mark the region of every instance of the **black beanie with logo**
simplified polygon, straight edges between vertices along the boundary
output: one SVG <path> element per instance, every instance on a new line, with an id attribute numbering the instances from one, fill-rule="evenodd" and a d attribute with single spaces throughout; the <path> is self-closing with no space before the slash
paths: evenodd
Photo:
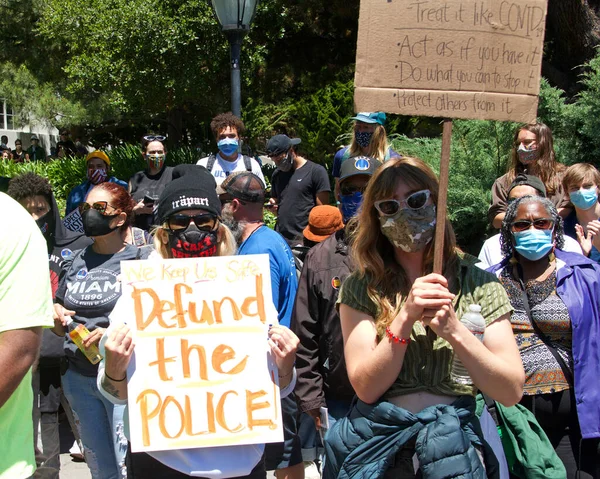
<path id="1" fill-rule="evenodd" d="M 157 214 L 157 219 L 159 224 L 164 224 L 171 215 L 180 211 L 191 209 L 202 209 L 216 216 L 220 216 L 221 212 L 221 204 L 218 196 L 216 192 L 216 181 L 210 172 L 204 167 L 197 165 L 177 165 L 173 171 L 173 181 L 168 184 L 163 191 L 158 201 Z"/>

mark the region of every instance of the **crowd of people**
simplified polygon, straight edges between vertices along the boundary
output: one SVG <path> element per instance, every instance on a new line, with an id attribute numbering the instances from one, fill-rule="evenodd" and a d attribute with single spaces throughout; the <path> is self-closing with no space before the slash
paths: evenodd
<path id="1" fill-rule="evenodd" d="M 57 141 L 55 146 L 51 146 L 48 152 L 40 143 L 39 137 L 35 134 L 30 135 L 30 145 L 27 149 L 23 149 L 23 144 L 21 139 L 17 138 L 14 142 L 14 149 L 10 149 L 8 137 L 4 134 L 0 139 L 0 156 L 5 160 L 10 160 L 16 163 L 21 163 L 34 161 L 46 161 L 57 158 L 76 157 L 81 157 L 86 155 L 88 150 L 77 137 L 75 143 L 70 137 L 70 132 L 62 129 L 59 133 L 59 141 Z"/>
<path id="2" fill-rule="evenodd" d="M 86 155 L 87 178 L 69 193 L 65 214 L 79 213 L 84 231 L 67 230 L 48 180 L 29 172 L 11 179 L 0 200 L 10 225 L 0 236 L 0 478 L 59 478 L 58 413 L 64 410 L 94 479 L 139 478 L 263 478 L 273 469 L 277 478 L 305 478 L 308 463 L 324 478 L 513 477 L 600 478 L 600 264 L 600 173 L 590 164 L 561 165 L 555 158 L 550 127 L 539 122 L 516 129 L 508 172 L 494 182 L 488 216 L 491 228 L 499 231 L 486 240 L 478 258 L 460 251 L 450 221 L 437 225 L 438 178 L 426 163 L 389 148 L 383 112 L 362 112 L 353 117 L 352 141 L 335 155 L 331 183 L 326 169 L 302 156 L 302 140 L 277 133 L 265 144 L 275 167 L 268 190 L 259 162 L 239 152 L 245 124 L 231 113 L 218 114 L 210 124 L 219 151 L 192 165 L 167 166 L 165 136 L 145 135 L 140 148 L 147 167 L 125 182 L 110 175 L 110 154 L 97 150 Z M 129 440 L 127 369 L 135 348 L 134 334 L 128 325 L 114 319 L 121 306 L 120 261 L 125 260 L 187 258 L 263 254 L 269 256 L 272 299 L 279 319 L 269 330 L 269 347 L 278 369 L 284 439 L 281 443 L 186 449 L 179 451 L 132 452 Z M 80 324 L 91 332 L 80 349 L 70 334 Z M 435 248 L 443 250 L 443 272 L 432 272 Z M 264 224 L 265 208 L 278 217 L 274 231 Z M 444 245 L 436 245 L 435 230 L 443 226 Z M 98 283 L 91 300 L 85 286 Z"/>

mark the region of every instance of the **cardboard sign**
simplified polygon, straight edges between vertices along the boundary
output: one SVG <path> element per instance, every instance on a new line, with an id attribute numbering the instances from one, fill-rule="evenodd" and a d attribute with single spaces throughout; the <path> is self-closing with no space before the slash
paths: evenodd
<path id="1" fill-rule="evenodd" d="M 410 115 L 474 119 L 509 120 L 524 122 L 535 121 L 537 110 L 547 4 L 546 0 L 485 0 L 481 1 L 457 0 L 361 0 L 355 78 L 355 111 L 381 111 Z"/>
<path id="2" fill-rule="evenodd" d="M 78 208 L 77 208 L 63 218 L 63 223 L 68 230 L 81 233 L 84 233 L 82 218 Z"/>
<path id="3" fill-rule="evenodd" d="M 268 326 L 277 323 L 277 312 L 272 302 L 269 258 L 266 254 L 241 256 L 121 262 L 123 293 L 118 313 L 135 331 L 136 347 L 128 372 L 128 404 L 131 445 L 134 452 L 278 442 L 283 440 L 282 418 L 277 371 L 270 355 L 267 339 Z"/>

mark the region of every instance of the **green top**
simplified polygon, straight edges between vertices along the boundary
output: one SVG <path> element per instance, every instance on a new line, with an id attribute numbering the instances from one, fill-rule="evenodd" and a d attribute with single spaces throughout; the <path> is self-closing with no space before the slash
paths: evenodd
<path id="1" fill-rule="evenodd" d="M 420 321 L 416 321 L 411 332 L 411 341 L 407 348 L 402 368 L 397 379 L 381 398 L 386 399 L 410 393 L 425 391 L 435 394 L 446 395 L 476 395 L 476 388 L 471 385 L 462 385 L 451 381 L 450 374 L 453 352 L 452 346 L 445 340 L 437 336 L 433 340 L 428 336 L 425 328 Z M 496 276 L 475 266 L 477 259 L 469 255 L 459 253 L 459 274 L 456 282 L 458 291 L 451 291 L 456 294 L 453 304 L 457 317 L 461 318 L 471 304 L 480 304 L 487 326 L 513 310 L 505 291 Z M 379 316 L 379 308 L 367 295 L 368 277 L 362 277 L 355 271 L 344 281 L 337 301 L 364 313 L 375 319 Z M 379 337 L 380 341 L 386 336 Z"/>
<path id="2" fill-rule="evenodd" d="M 46 242 L 35 222 L 22 206 L 4 193 L 0 193 L 0 209 L 6 219 L 10 221 L 10 228 L 6 226 L 0 229 L 0 335 L 19 329 L 42 327 L 52 327 L 54 323 L 47 248 Z M 0 479 L 29 478 L 35 471 L 34 442 L 32 420 L 32 410 L 33 400 L 31 367 L 9 398 L 0 408 Z M 5 361 L 2 367 L 11 367 Z"/>

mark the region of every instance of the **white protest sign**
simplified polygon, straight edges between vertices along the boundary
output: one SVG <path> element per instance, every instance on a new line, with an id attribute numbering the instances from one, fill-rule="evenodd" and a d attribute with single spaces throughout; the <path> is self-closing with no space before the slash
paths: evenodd
<path id="1" fill-rule="evenodd" d="M 542 59 L 547 0 L 361 0 L 355 76 L 355 111 L 383 111 L 408 115 L 532 122 L 536 119 Z"/>
<path id="2" fill-rule="evenodd" d="M 127 261 L 121 263 L 123 287 L 122 301 L 127 302 L 119 311 L 135 331 L 135 352 L 128 371 L 128 403 L 131 444 L 134 452 L 277 442 L 283 441 L 282 416 L 276 367 L 271 360 L 267 340 L 268 326 L 277 322 L 277 312 L 272 302 L 269 255 L 247 255 L 209 258 Z"/>
<path id="3" fill-rule="evenodd" d="M 77 208 L 63 218 L 63 223 L 68 230 L 81 233 L 84 233 L 82 218 L 78 208 Z"/>

